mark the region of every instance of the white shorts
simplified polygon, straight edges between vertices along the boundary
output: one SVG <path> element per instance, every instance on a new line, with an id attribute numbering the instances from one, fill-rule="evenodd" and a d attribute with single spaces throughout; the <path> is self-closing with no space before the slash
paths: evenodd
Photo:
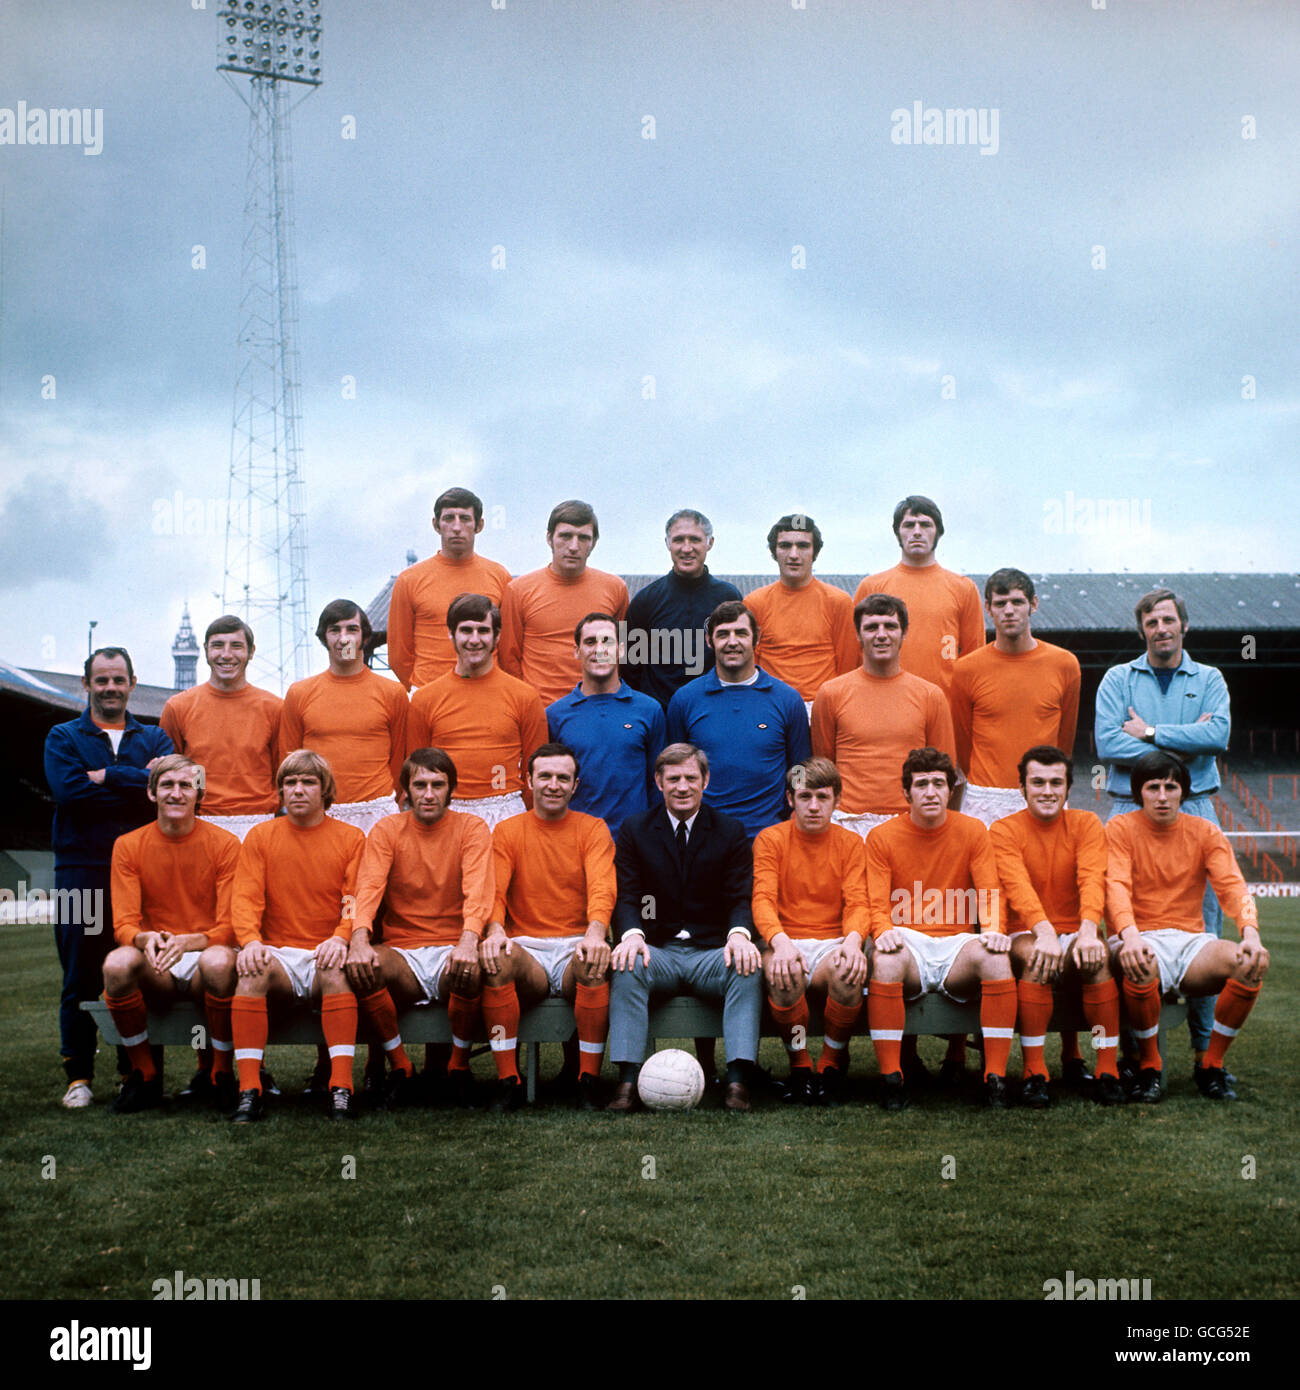
<path id="1" fill-rule="evenodd" d="M 902 934 L 905 947 L 911 954 L 916 964 L 920 980 L 920 989 L 917 995 L 908 996 L 914 998 L 927 993 L 942 992 L 959 1004 L 967 1001 L 949 993 L 945 987 L 946 979 L 962 949 L 970 942 L 977 939 L 977 933 L 963 932 L 941 937 L 932 937 L 914 928 L 899 926 L 892 929 Z"/>
<path id="2" fill-rule="evenodd" d="M 455 947 L 449 944 L 414 948 L 392 947 L 405 960 L 414 975 L 424 995 L 424 1001 L 417 1001 L 417 1008 L 422 1003 L 439 1002 L 438 984 Z"/>
<path id="3" fill-rule="evenodd" d="M 1179 988 L 1189 967 L 1202 950 L 1217 939 L 1205 932 L 1193 933 L 1176 928 L 1141 931 L 1141 941 L 1151 949 L 1157 960 L 1161 993 L 1168 993 Z M 1121 938 L 1115 936 L 1111 951 L 1117 957 Z"/>
<path id="4" fill-rule="evenodd" d="M 843 937 L 824 939 L 811 938 L 801 939 L 791 938 L 803 961 L 807 980 L 810 981 L 819 964 L 842 944 Z"/>
<path id="5" fill-rule="evenodd" d="M 814 701 L 812 700 L 805 700 L 804 702 L 810 725 L 811 725 L 812 712 Z"/>
<path id="6" fill-rule="evenodd" d="M 178 994 L 189 994 L 191 982 L 196 974 L 201 951 L 185 952 L 180 959 L 169 971 L 175 982 Z"/>
<path id="7" fill-rule="evenodd" d="M 296 998 L 309 1000 L 315 979 L 316 969 L 315 952 L 314 948 L 279 947 L 269 945 L 265 948 L 281 964 L 289 978 Z"/>
<path id="8" fill-rule="evenodd" d="M 960 813 L 979 819 L 988 827 L 996 821 L 1026 808 L 1026 801 L 1018 788 L 994 788 L 968 784 L 965 790 Z"/>
<path id="9" fill-rule="evenodd" d="M 491 828 L 503 820 L 525 812 L 526 808 L 521 792 L 515 791 L 488 797 L 473 799 L 453 799 L 450 805 L 450 809 L 477 816 Z"/>
<path id="10" fill-rule="evenodd" d="M 366 833 L 380 820 L 397 812 L 399 808 L 395 797 L 391 794 L 385 797 L 358 803 L 337 803 L 330 807 L 327 814 L 332 818 L 357 827 Z"/>
<path id="11" fill-rule="evenodd" d="M 560 997 L 562 980 L 567 967 L 583 937 L 579 934 L 574 936 L 552 937 L 535 937 L 515 936 L 510 938 L 512 946 L 520 946 L 541 965 L 547 976 L 550 997 Z"/>
<path id="12" fill-rule="evenodd" d="M 235 835 L 242 843 L 253 826 L 274 819 L 274 813 L 258 814 L 222 815 L 203 816 L 202 819 Z"/>
<path id="13" fill-rule="evenodd" d="M 832 821 L 865 839 L 875 827 L 895 817 L 891 814 L 881 814 L 869 813 L 853 814 L 837 809 L 832 814 Z"/>

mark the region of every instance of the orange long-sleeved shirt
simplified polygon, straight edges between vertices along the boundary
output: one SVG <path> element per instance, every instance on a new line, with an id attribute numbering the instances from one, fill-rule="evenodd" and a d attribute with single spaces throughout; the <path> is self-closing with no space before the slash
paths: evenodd
<path id="1" fill-rule="evenodd" d="M 1108 850 L 1106 882 L 1106 912 L 1109 931 L 1116 936 L 1132 925 L 1143 931 L 1174 928 L 1191 933 L 1204 932 L 1203 903 L 1207 878 L 1225 914 L 1242 926 L 1258 927 L 1257 911 L 1227 839 L 1216 825 L 1198 817 L 1181 813 L 1170 827 L 1155 826 L 1141 809 L 1112 818 L 1105 827 Z"/>
<path id="2" fill-rule="evenodd" d="M 531 686 L 495 667 L 488 675 L 469 679 L 452 672 L 420 688 L 412 698 L 407 725 L 407 751 L 433 745 L 446 751 L 455 763 L 457 775 L 456 799 L 473 799 L 523 790 L 528 757 L 548 739 L 546 715 L 538 694 Z"/>
<path id="3" fill-rule="evenodd" d="M 793 589 L 778 581 L 748 594 L 744 602 L 757 618 L 760 628 L 760 663 L 765 671 L 795 688 L 803 699 L 812 700 L 827 681 L 852 671 L 862 663 L 862 649 L 853 625 L 853 603 L 845 592 L 814 578 L 802 589 Z"/>
<path id="4" fill-rule="evenodd" d="M 285 817 L 255 825 L 244 839 L 235 875 L 232 910 L 234 933 L 240 948 L 258 939 L 269 945 L 312 949 L 334 934 L 350 941 L 358 873 L 366 838 L 358 828 L 327 816 L 319 825 L 301 830 Z"/>
<path id="5" fill-rule="evenodd" d="M 1043 822 L 1026 809 L 996 821 L 989 830 L 1005 904 L 1005 929 L 1008 933 L 1030 929 L 1041 920 L 1049 920 L 1059 935 L 1078 931 L 1082 919 L 1101 925 L 1104 905 L 1107 849 L 1105 832 L 1098 817 L 1091 812 L 1066 808 L 1052 822 Z"/>
<path id="6" fill-rule="evenodd" d="M 233 884 L 241 845 L 236 837 L 226 830 L 199 820 L 188 834 L 178 837 L 167 836 L 155 822 L 120 837 L 114 842 L 111 866 L 111 886 L 114 939 L 118 945 L 131 946 L 137 934 L 144 931 L 165 932 L 175 935 L 206 933 L 210 945 L 230 945 L 234 940 L 231 917 Z"/>
<path id="7" fill-rule="evenodd" d="M 909 624 L 900 655 L 903 670 L 939 685 L 946 697 L 949 690 L 955 661 L 985 644 L 985 631 L 980 594 L 971 580 L 935 564 L 923 568 L 901 564 L 863 579 L 852 597 L 855 604 L 871 593 L 886 593 L 902 599 L 908 608 Z"/>
<path id="8" fill-rule="evenodd" d="M 499 822 L 492 832 L 496 885 L 492 920 L 503 924 L 509 936 L 570 936 L 584 933 L 590 921 L 609 923 L 616 897 L 613 842 L 603 820 L 571 809 L 559 821 L 544 821 L 530 811 Z"/>
<path id="9" fill-rule="evenodd" d="M 1081 674 L 1078 659 L 1066 649 L 1038 640 L 1035 648 L 1028 653 L 1003 653 L 992 642 L 963 657 L 955 665 L 949 697 L 960 765 L 976 786 L 1010 788 L 1018 786 L 1018 761 L 1028 748 L 1046 743 L 1072 753 L 1077 726 Z"/>
<path id="10" fill-rule="evenodd" d="M 984 825 L 974 818 L 950 811 L 936 830 L 915 826 L 909 815 L 901 815 L 873 829 L 865 842 L 868 892 L 873 938 L 897 926 L 907 926 L 937 938 L 961 932 L 1001 932 L 1000 890 L 995 860 Z"/>
<path id="11" fill-rule="evenodd" d="M 753 847 L 754 880 L 752 906 L 754 923 L 768 943 L 782 931 L 793 939 L 830 939 L 856 931 L 865 941 L 870 929 L 866 892 L 864 843 L 861 837 L 835 824 L 817 835 L 800 831 L 792 820 L 760 830 Z"/>
<path id="12" fill-rule="evenodd" d="M 279 804 L 274 784 L 277 765 L 277 738 L 282 700 L 272 693 L 249 684 L 235 692 L 224 692 L 206 683 L 169 697 L 159 722 L 177 750 L 205 767 L 206 780 L 200 815 L 268 814 Z"/>
<path id="13" fill-rule="evenodd" d="M 446 624 L 447 610 L 456 597 L 464 593 L 481 593 L 499 607 L 511 576 L 505 566 L 477 554 L 456 561 L 439 553 L 404 570 L 395 578 L 388 613 L 387 643 L 389 667 L 407 690 L 425 685 L 454 669 L 457 659 Z"/>
<path id="14" fill-rule="evenodd" d="M 955 742 L 948 703 L 938 686 L 905 672 L 888 678 L 873 677 L 860 668 L 828 682 L 817 695 L 812 711 L 811 736 L 813 755 L 830 758 L 839 768 L 843 782 L 840 808 L 851 814 L 900 812 L 908 806 L 901 785 L 901 768 L 910 750 L 931 745 L 955 757 Z"/>
<path id="15" fill-rule="evenodd" d="M 329 671 L 292 683 L 284 699 L 278 743 L 280 759 L 300 747 L 319 753 L 329 763 L 337 785 L 337 802 L 350 803 L 375 800 L 395 793 L 405 756 L 409 701 L 401 686 L 367 669 L 354 676 L 340 677 Z"/>
<path id="16" fill-rule="evenodd" d="M 490 831 L 479 817 L 449 810 L 435 824 L 424 827 L 410 811 L 384 818 L 372 827 L 366 841 L 358 877 L 356 913 L 352 928 L 371 930 L 381 903 L 385 903 L 384 944 L 412 948 L 456 943 L 465 929 L 480 937 L 494 907 L 495 883 Z"/>
<path id="17" fill-rule="evenodd" d="M 574 583 L 560 579 L 548 566 L 511 580 L 501 602 L 502 632 L 497 654 L 498 663 L 506 672 L 528 683 L 538 692 L 544 707 L 570 692 L 580 677 L 580 665 L 574 654 L 573 632 L 578 621 L 590 612 L 608 612 L 618 621 L 625 620 L 629 599 L 626 585 L 620 577 L 587 567 Z"/>

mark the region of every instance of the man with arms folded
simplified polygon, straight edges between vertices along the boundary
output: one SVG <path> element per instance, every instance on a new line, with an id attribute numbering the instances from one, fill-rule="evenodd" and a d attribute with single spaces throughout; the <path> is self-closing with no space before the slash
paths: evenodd
<path id="1" fill-rule="evenodd" d="M 1071 752 L 1076 734 L 1081 674 L 1078 659 L 1065 649 L 1034 638 L 1030 622 L 1039 604 L 1031 578 L 1016 568 L 1002 568 L 991 575 L 984 586 L 985 607 L 994 624 L 995 640 L 962 657 L 954 668 L 950 699 L 957 744 L 957 762 L 969 779 L 961 810 L 989 824 L 1024 807 L 1016 768 L 1023 749 L 1037 745 L 1052 745 Z"/>
<path id="2" fill-rule="evenodd" d="M 706 636 L 716 655 L 716 669 L 684 685 L 670 700 L 665 734 L 670 743 L 689 743 L 704 751 L 711 767 L 706 800 L 712 807 L 740 820 L 751 838 L 766 826 L 781 820 L 785 811 L 785 776 L 789 767 L 811 755 L 807 715 L 797 691 L 757 666 L 759 626 L 751 611 L 741 602 L 726 602 L 713 611 L 706 624 Z"/>
<path id="3" fill-rule="evenodd" d="M 893 530 L 902 554 L 898 565 L 863 579 L 854 594 L 855 604 L 871 593 L 889 593 L 904 600 L 911 616 L 912 632 L 903 661 L 903 670 L 938 685 L 947 697 L 956 660 L 985 644 L 985 633 L 978 590 L 970 579 L 938 565 L 934 551 L 945 530 L 939 507 L 926 496 L 912 495 L 900 501 L 893 514 Z"/>
<path id="4" fill-rule="evenodd" d="M 468 1105 L 471 1097 L 470 1049 L 479 1015 L 480 969 L 477 949 L 494 904 L 494 879 L 490 832 L 481 818 L 448 808 L 457 785 L 457 768 L 444 749 L 425 747 L 413 751 L 403 765 L 399 779 L 411 809 L 378 821 L 367 838 L 358 878 L 356 913 L 345 967 L 362 1015 L 379 1037 L 391 1063 L 389 1098 L 400 1104 L 409 1103 L 414 1068 L 403 1047 L 397 1014 L 415 1005 L 446 1002 L 453 1046 L 445 1080 L 451 1098 Z M 384 944 L 372 945 L 373 922 L 383 905 Z"/>
<path id="5" fill-rule="evenodd" d="M 1220 1101 L 1237 1099 L 1224 1069 L 1224 1054 L 1254 1006 L 1270 960 L 1260 941 L 1256 909 L 1225 835 L 1205 819 L 1181 811 L 1193 788 L 1189 768 L 1173 755 L 1159 749 L 1136 760 L 1130 772 L 1130 792 L 1140 809 L 1112 818 L 1107 825 L 1106 913 L 1128 1013 L 1140 1047 L 1139 1070 L 1129 1100 L 1156 1104 L 1163 1096 L 1163 1066 L 1158 1043 L 1161 994 L 1177 989 L 1190 998 L 1218 996 L 1213 1009 L 1211 1037 L 1195 1079 L 1202 1096 Z M 1236 919 L 1241 940 L 1235 945 L 1206 933 L 1201 908 L 1208 883 L 1224 912 Z"/>
<path id="6" fill-rule="evenodd" d="M 160 723 L 179 752 L 187 755 L 204 768 L 203 817 L 213 819 L 241 839 L 253 825 L 272 816 L 278 803 L 274 785 L 278 728 L 282 701 L 277 695 L 250 684 L 246 672 L 255 650 L 252 629 L 235 615 L 223 615 L 209 624 L 204 636 L 204 654 L 211 673 L 208 682 L 170 696 L 163 708 Z"/>
<path id="7" fill-rule="evenodd" d="M 332 1119 L 353 1117 L 352 1074 L 358 1006 L 345 974 L 358 874 L 366 837 L 359 828 L 326 815 L 335 797 L 335 782 L 328 763 L 316 752 L 300 748 L 284 759 L 275 778 L 285 815 L 253 828 L 245 839 L 236 871 L 232 911 L 235 936 L 240 948 L 236 963 L 238 981 L 231 1007 L 231 1026 L 239 1093 L 232 1121 L 244 1124 L 262 1119 L 261 1066 L 268 1034 L 268 998 L 284 1004 L 320 1004 L 322 1030 L 330 1060 L 329 1114 Z"/>
<path id="8" fill-rule="evenodd" d="M 691 744 L 674 743 L 659 753 L 655 777 L 663 804 L 624 820 L 617 851 L 618 900 L 615 909 L 610 1041 L 611 1059 L 619 1068 L 619 1082 L 608 1109 L 626 1113 L 640 1106 L 635 1083 L 648 1046 L 648 1016 L 651 997 L 686 993 L 723 1002 L 724 1041 L 727 1063 L 724 1108 L 735 1111 L 750 1110 L 750 1077 L 757 1054 L 762 995 L 759 951 L 753 940 L 751 848 L 744 824 L 703 801 L 710 775 L 708 755 Z"/>
<path id="9" fill-rule="evenodd" d="M 553 557 L 545 568 L 511 580 L 501 602 L 502 635 L 499 659 L 503 670 L 534 687 L 546 707 L 572 689 L 575 672 L 571 632 L 579 619 L 589 611 L 609 612 L 622 621 L 628 610 L 628 591 L 620 577 L 588 567 L 588 559 L 600 535 L 595 511 L 585 502 L 570 499 L 554 507 L 547 522 L 547 542 Z"/>
<path id="10" fill-rule="evenodd" d="M 927 746 L 956 752 L 949 707 L 939 687 L 904 670 L 901 655 L 909 643 L 909 613 L 905 602 L 888 594 L 870 594 L 855 605 L 854 614 L 860 640 L 859 668 L 824 685 L 813 706 L 811 735 L 814 754 L 835 762 L 845 783 L 837 820 L 864 837 L 877 825 L 908 808 L 894 772 L 912 748 Z"/>
<path id="11" fill-rule="evenodd" d="M 846 1050 L 862 1006 L 869 965 L 863 947 L 870 934 L 865 875 L 865 852 L 862 838 L 833 823 L 832 814 L 842 786 L 838 770 L 828 759 L 813 757 L 793 767 L 787 775 L 787 795 L 793 819 L 762 830 L 754 843 L 753 921 L 771 949 L 764 962 L 769 1007 L 789 1053 L 791 1069 L 788 1097 L 795 1102 L 838 1105 Z M 810 1016 L 807 999 L 809 993 L 824 1006 L 825 1039 L 816 1074 L 806 1044 Z"/>
<path id="12" fill-rule="evenodd" d="M 810 517 L 796 514 L 781 517 L 771 528 L 766 541 L 779 569 L 779 580 L 750 594 L 746 603 L 764 633 L 764 664 L 770 674 L 795 688 L 808 707 L 825 682 L 853 670 L 859 662 L 859 649 L 852 618 L 852 602 L 846 593 L 813 577 L 813 565 L 823 546 L 821 532 Z"/>
<path id="13" fill-rule="evenodd" d="M 282 758 L 303 747 L 318 753 L 329 765 L 338 794 L 330 815 L 365 830 L 396 808 L 395 792 L 406 749 L 408 700 L 401 686 L 376 674 L 366 665 L 365 652 L 372 635 L 369 619 L 357 603 L 338 598 L 323 609 L 315 633 L 329 654 L 329 670 L 291 684 L 283 704 L 278 744 Z"/>
<path id="14" fill-rule="evenodd" d="M 1002 933 L 997 871 L 987 832 L 980 821 L 946 809 L 958 772 L 947 754 L 934 748 L 912 749 L 904 763 L 902 779 L 909 810 L 873 831 L 866 841 L 868 895 L 874 944 L 867 1008 L 870 1030 L 884 1084 L 883 1108 L 900 1111 L 907 1102 L 899 1054 L 905 1025 L 905 1000 L 940 991 L 961 1004 L 979 993 L 981 1030 L 985 1049 L 985 1104 L 992 1108 L 1005 1108 L 1007 1100 L 1005 1073 L 1016 1020 L 1016 989 L 1009 962 L 1009 939 Z"/>
<path id="15" fill-rule="evenodd" d="M 395 579 L 389 603 L 387 645 L 389 667 L 407 691 L 423 686 L 455 669 L 457 656 L 449 639 L 448 608 L 461 593 L 484 593 L 495 605 L 500 603 L 511 574 L 503 565 L 475 553 L 476 538 L 484 526 L 482 501 L 468 489 L 456 487 L 444 491 L 434 503 L 433 526 L 440 539 L 439 550 L 431 557 L 406 568 Z"/>
<path id="16" fill-rule="evenodd" d="M 1071 994 L 1081 982 L 1083 1014 L 1093 1034 L 1096 1055 L 1095 1100 L 1106 1106 L 1124 1102 L 1117 1071 L 1119 1016 L 1118 990 L 1109 968 L 1101 924 L 1105 896 L 1106 838 L 1100 820 L 1093 813 L 1065 807 L 1073 777 L 1069 756 L 1060 748 L 1040 744 L 1025 751 L 1018 770 L 1027 808 L 997 820 L 989 830 L 1002 889 L 1013 974 L 1017 981 L 1019 1021 L 1025 1073 L 1021 1102 L 1037 1109 L 1049 1104 L 1048 1075 L 1043 1049 L 1057 986 L 1068 986 Z M 1070 1080 L 1070 1060 L 1065 1061 L 1065 1079 Z"/>
<path id="17" fill-rule="evenodd" d="M 105 998 L 133 1069 L 111 1109 L 121 1114 L 156 1107 L 163 1101 L 162 1078 L 155 1065 L 147 1030 L 147 1008 L 167 1009 L 179 998 L 191 998 L 204 1006 L 213 1050 L 212 1077 L 204 1069 L 188 1087 L 192 1095 L 214 1088 L 217 1103 L 234 1105 L 230 1008 L 235 986 L 234 953 L 208 950 L 232 944 L 231 898 L 240 842 L 232 834 L 197 816 L 204 794 L 204 769 L 182 754 L 169 754 L 158 761 L 150 773 L 148 796 L 158 809 L 155 822 L 117 838 L 112 854 L 112 879 L 115 946 L 104 963 Z"/>
<path id="18" fill-rule="evenodd" d="M 44 772 L 54 800 L 53 839 L 58 916 L 53 926 L 63 978 L 59 1015 L 62 1062 L 68 1084 L 61 1104 L 75 1110 L 93 1104 L 92 1082 L 96 1041 L 95 1021 L 78 1006 L 99 996 L 104 960 L 112 946 L 111 855 L 116 837 L 147 824 L 155 815 L 146 793 L 150 772 L 161 757 L 175 751 L 164 730 L 139 723 L 126 708 L 136 681 L 128 652 L 120 647 L 98 648 L 86 659 L 82 681 L 89 704 L 77 719 L 51 727 L 44 745 Z M 119 1066 L 129 1068 L 126 1054 L 119 1050 Z"/>
<path id="19" fill-rule="evenodd" d="M 1141 658 L 1110 668 L 1102 678 L 1096 698 L 1095 738 L 1098 756 L 1110 763 L 1107 786 L 1112 800 L 1111 817 L 1131 812 L 1136 806 L 1130 790 L 1130 768 L 1154 748 L 1174 753 L 1187 761 L 1191 787 L 1180 808 L 1183 814 L 1199 817 L 1219 827 L 1213 799 L 1221 783 L 1216 757 L 1227 750 L 1230 732 L 1229 696 L 1223 676 L 1216 668 L 1193 661 L 1183 648 L 1189 620 L 1185 603 L 1170 589 L 1157 589 L 1143 596 L 1135 607 L 1135 618 L 1148 648 Z M 1201 1084 L 1203 1056 L 1210 1043 L 1214 1004 L 1213 998 L 1191 998 L 1188 1002 L 1188 1025 L 1195 1056 L 1195 1076 Z M 1222 935 L 1222 915 L 1213 888 L 1207 885 L 1202 910 L 1205 931 L 1216 938 Z"/>
<path id="20" fill-rule="evenodd" d="M 407 725 L 409 748 L 441 747 L 456 764 L 456 810 L 478 815 L 490 826 L 525 809 L 522 792 L 527 759 L 547 738 L 546 717 L 535 689 L 500 669 L 495 658 L 501 630 L 501 613 L 485 594 L 462 594 L 451 603 L 447 617 L 456 654 L 456 669 L 419 688 L 412 700 Z"/>
<path id="21" fill-rule="evenodd" d="M 581 619 L 574 632 L 575 651 L 582 673 L 578 687 L 546 710 L 550 740 L 574 748 L 584 772 L 571 806 L 603 819 L 615 840 L 625 815 L 646 809 L 658 795 L 654 788 L 654 762 L 665 741 L 664 713 L 656 701 L 620 680 L 618 625 L 610 613 L 592 613 Z"/>
<path id="22" fill-rule="evenodd" d="M 707 517 L 697 511 L 683 508 L 669 518 L 665 528 L 665 542 L 673 564 L 669 573 L 638 591 L 629 604 L 626 623 L 627 643 L 624 676 L 627 683 L 657 700 L 665 711 L 675 690 L 713 667 L 713 652 L 705 643 L 704 626 L 709 614 L 721 603 L 742 598 L 736 586 L 712 576 L 705 561 L 714 544 L 713 526 Z"/>
<path id="23" fill-rule="evenodd" d="M 576 754 L 564 745 L 547 743 L 533 752 L 527 769 L 534 809 L 499 823 L 493 831 L 496 905 L 479 949 L 485 977 L 481 1003 L 498 1073 L 498 1089 L 490 1109 L 499 1113 L 516 1109 L 523 1098 L 516 1060 L 520 1007 L 553 996 L 572 1001 L 580 1054 L 579 1103 L 583 1110 L 600 1109 L 596 1088 L 609 1024 L 609 925 L 616 892 L 613 844 L 603 821 L 569 808 L 580 776 Z"/>

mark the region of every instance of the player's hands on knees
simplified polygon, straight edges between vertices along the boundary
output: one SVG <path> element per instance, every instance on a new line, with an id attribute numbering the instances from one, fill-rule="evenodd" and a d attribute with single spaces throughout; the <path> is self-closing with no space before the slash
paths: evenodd
<path id="1" fill-rule="evenodd" d="M 644 936 L 638 933 L 633 933 L 622 940 L 613 950 L 610 963 L 614 971 L 632 971 L 638 958 L 642 961 L 643 967 L 648 969 L 651 960 L 648 944 Z"/>
<path id="2" fill-rule="evenodd" d="M 1055 930 L 1048 923 L 1046 929 L 1040 931 L 1036 926 L 1033 946 L 1027 962 L 1027 975 L 1031 981 L 1042 984 L 1054 983 L 1059 977 L 1063 962 L 1063 956 Z"/>
<path id="3" fill-rule="evenodd" d="M 316 963 L 318 969 L 342 969 L 347 961 L 349 944 L 340 937 L 331 936 L 317 946 L 314 954 Z"/>
<path id="4" fill-rule="evenodd" d="M 852 933 L 844 939 L 836 952 L 832 953 L 831 962 L 832 968 L 840 979 L 849 986 L 858 986 L 866 982 L 868 975 L 868 960 L 862 948 L 861 940 L 856 933 Z"/>
<path id="5" fill-rule="evenodd" d="M 272 957 L 264 944 L 259 941 L 253 941 L 241 949 L 236 958 L 236 969 L 239 977 L 258 977 L 268 969 Z"/>
<path id="6" fill-rule="evenodd" d="M 893 954 L 903 949 L 904 939 L 897 930 L 892 929 L 881 934 L 875 941 L 875 951 L 886 954 Z"/>
<path id="7" fill-rule="evenodd" d="M 1001 954 L 1009 952 L 1011 944 L 1010 937 L 1000 932 L 982 932 L 979 939 L 985 950 L 991 954 Z"/>
<path id="8" fill-rule="evenodd" d="M 761 959 L 759 950 L 753 942 L 738 931 L 728 935 L 724 949 L 724 965 L 730 968 L 734 967 L 739 975 L 747 977 L 752 974 L 759 968 Z"/>
<path id="9" fill-rule="evenodd" d="M 611 954 L 606 934 L 607 928 L 601 923 L 590 923 L 575 951 L 576 958 L 588 967 L 589 975 L 600 978 L 607 972 Z"/>
<path id="10" fill-rule="evenodd" d="M 1267 972 L 1269 965 L 1269 953 L 1262 945 L 1257 934 L 1244 936 L 1238 948 L 1238 965 L 1242 972 L 1243 982 L 1250 985 L 1259 985 Z"/>
<path id="11" fill-rule="evenodd" d="M 801 976 L 802 957 L 791 939 L 784 933 L 778 933 L 771 942 L 771 953 L 768 963 L 768 973 L 774 985 L 783 989 L 791 989 L 797 985 Z M 729 936 L 728 943 L 736 938 Z"/>
<path id="12" fill-rule="evenodd" d="M 1154 954 L 1148 946 L 1140 940 L 1134 944 L 1121 943 L 1118 953 L 1119 965 L 1126 978 L 1132 983 L 1143 984 L 1155 978 L 1157 972 Z"/>
<path id="13" fill-rule="evenodd" d="M 453 987 L 474 987 L 478 983 L 480 968 L 478 949 L 479 941 L 477 937 L 467 932 L 454 948 L 449 959 L 450 980 Z"/>
<path id="14" fill-rule="evenodd" d="M 1105 963 L 1108 950 L 1098 934 L 1096 924 L 1084 921 L 1074 943 L 1073 952 L 1076 963 L 1085 969 L 1098 969 Z"/>
<path id="15" fill-rule="evenodd" d="M 369 993 L 375 989 L 377 983 L 376 970 L 379 960 L 378 953 L 371 943 L 367 933 L 355 933 L 348 947 L 344 968 L 350 983 L 355 989 Z"/>
<path id="16" fill-rule="evenodd" d="M 511 954 L 510 942 L 501 924 L 490 924 L 479 947 L 479 960 L 484 973 L 489 976 L 495 976 L 501 972 L 503 965 L 502 956 Z"/>

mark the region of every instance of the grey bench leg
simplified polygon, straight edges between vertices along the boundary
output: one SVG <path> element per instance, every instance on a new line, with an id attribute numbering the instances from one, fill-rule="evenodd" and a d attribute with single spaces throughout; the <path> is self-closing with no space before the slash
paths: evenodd
<path id="1" fill-rule="evenodd" d="M 525 1043 L 526 1051 L 526 1099 L 529 1104 L 535 1103 L 536 1098 L 537 1081 L 539 1062 L 540 1042 Z"/>

